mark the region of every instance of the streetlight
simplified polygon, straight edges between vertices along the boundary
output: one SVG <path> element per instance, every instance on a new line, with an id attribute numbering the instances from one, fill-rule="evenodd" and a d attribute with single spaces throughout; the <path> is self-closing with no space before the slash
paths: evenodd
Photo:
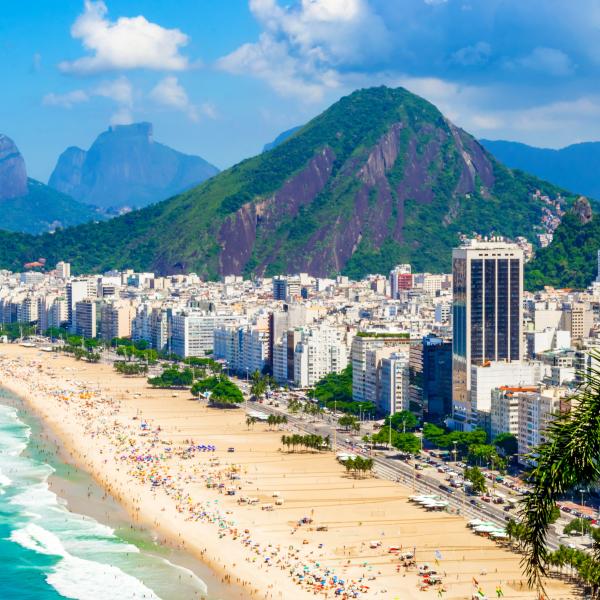
<path id="1" fill-rule="evenodd" d="M 585 506 L 584 501 L 584 494 L 586 490 L 582 487 L 579 491 L 581 494 L 581 504 L 582 508 Z M 584 517 L 580 517 L 581 528 L 581 532 L 582 538 L 584 535 Z"/>
<path id="2" fill-rule="evenodd" d="M 456 440 L 453 441 L 454 447 L 453 453 L 454 455 L 454 461 L 456 464 L 457 460 L 457 447 L 458 441 Z"/>

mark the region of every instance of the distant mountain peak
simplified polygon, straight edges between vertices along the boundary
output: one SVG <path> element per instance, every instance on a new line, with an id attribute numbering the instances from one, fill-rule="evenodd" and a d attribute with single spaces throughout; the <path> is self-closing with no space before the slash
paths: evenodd
<path id="1" fill-rule="evenodd" d="M 516 168 L 528 172 L 562 187 L 585 195 L 596 200 L 600 200 L 600 181 L 598 174 L 600 167 L 600 142 L 583 142 L 570 145 L 559 149 L 539 148 L 518 142 L 481 139 L 480 143 L 500 161 L 511 168 Z"/>
<path id="2" fill-rule="evenodd" d="M 0 201 L 19 197 L 27 194 L 27 174 L 25 162 L 22 156 L 13 140 L 4 134 L 0 134 Z"/>
<path id="3" fill-rule="evenodd" d="M 57 190 L 70 194 L 78 200 L 107 209 L 139 208 L 172 196 L 198 184 L 218 173 L 218 169 L 200 157 L 181 153 L 154 140 L 152 123 L 141 122 L 127 125 L 113 125 L 98 136 L 88 151 L 75 147 L 70 147 L 62 153 L 50 178 L 49 185 Z"/>

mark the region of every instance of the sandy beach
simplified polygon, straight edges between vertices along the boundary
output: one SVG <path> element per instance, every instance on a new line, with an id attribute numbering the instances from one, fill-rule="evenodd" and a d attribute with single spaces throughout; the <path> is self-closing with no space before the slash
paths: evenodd
<path id="1" fill-rule="evenodd" d="M 281 448 L 281 431 L 258 423 L 248 430 L 243 409 L 221 410 L 207 407 L 184 391 L 151 390 L 143 378 L 124 378 L 105 365 L 78 362 L 69 357 L 8 344 L 0 345 L 0 384 L 20 395 L 62 442 L 67 457 L 85 470 L 124 506 L 134 521 L 158 533 L 159 537 L 200 559 L 239 587 L 235 593 L 239 598 L 298 599 L 306 598 L 469 599 L 479 592 L 492 599 L 500 590 L 504 598 L 536 599 L 535 592 L 527 589 L 519 565 L 520 557 L 469 531 L 464 518 L 444 513 L 429 513 L 407 501 L 412 491 L 395 483 L 374 478 L 356 479 L 347 475 L 332 453 L 288 453 Z M 390 545 L 416 552 L 416 565 L 428 564 L 443 579 L 443 585 L 423 586 L 416 567 L 405 567 L 396 555 L 388 553 Z M 546 597 L 553 600 L 576 598 L 575 592 L 560 581 L 549 580 Z M 374 540 L 382 542 L 380 547 L 370 548 Z M 242 498 L 257 501 L 239 503 Z"/>

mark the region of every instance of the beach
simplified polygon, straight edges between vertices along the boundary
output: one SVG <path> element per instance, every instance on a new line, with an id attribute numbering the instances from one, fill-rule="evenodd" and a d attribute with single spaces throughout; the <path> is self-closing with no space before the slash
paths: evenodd
<path id="1" fill-rule="evenodd" d="M 234 585 L 228 590 L 232 598 L 288 599 L 350 597 L 412 600 L 419 598 L 469 599 L 479 592 L 492 599 L 499 590 L 504 598 L 536 599 L 536 592 L 527 589 L 519 564 L 520 558 L 489 539 L 472 534 L 461 516 L 427 512 L 407 501 L 413 491 L 396 483 L 371 477 L 358 479 L 348 475 L 332 453 L 286 452 L 279 441 L 285 430 L 258 423 L 248 428 L 243 409 L 212 409 L 183 390 L 152 390 L 144 378 L 127 378 L 116 374 L 110 365 L 79 362 L 70 357 L 9 344 L 0 345 L 0 384 L 18 394 L 61 442 L 64 457 L 87 472 L 125 508 L 134 524 L 152 530 L 158 539 L 196 557 Z M 429 565 L 443 581 L 442 585 L 423 586 L 423 577 L 388 550 L 391 546 L 413 553 L 416 565 Z M 576 592 L 558 580 L 547 581 L 548 599 L 574 599 Z"/>

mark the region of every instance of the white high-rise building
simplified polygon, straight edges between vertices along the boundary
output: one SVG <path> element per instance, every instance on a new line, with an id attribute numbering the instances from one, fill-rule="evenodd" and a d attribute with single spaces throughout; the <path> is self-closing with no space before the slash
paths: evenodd
<path id="1" fill-rule="evenodd" d="M 548 427 L 560 411 L 564 390 L 551 388 L 536 392 L 528 392 L 519 394 L 519 417 L 518 454 L 523 457 L 533 452 L 542 443 L 546 440 L 545 433 Z"/>
<path id="2" fill-rule="evenodd" d="M 490 413 L 491 407 L 492 390 L 504 386 L 521 386 L 530 387 L 538 384 L 542 378 L 542 363 L 526 363 L 517 361 L 515 362 L 491 362 L 484 365 L 471 365 L 470 413 L 475 416 L 482 411 Z"/>
<path id="3" fill-rule="evenodd" d="M 523 355 L 523 250 L 516 245 L 500 241 L 471 241 L 453 251 L 453 353 L 452 380 L 453 424 L 455 428 L 468 430 L 477 424 L 477 414 L 472 411 L 471 392 L 471 367 L 494 362 L 519 362 Z"/>
<path id="4" fill-rule="evenodd" d="M 92 278 L 88 279 L 74 279 L 67 283 L 66 289 L 67 301 L 67 317 L 68 327 L 70 331 L 74 332 L 76 319 L 75 316 L 77 302 L 81 301 L 85 298 L 92 298 L 96 297 L 96 283 L 95 279 Z"/>
<path id="5" fill-rule="evenodd" d="M 218 315 L 213 313 L 193 312 L 185 312 L 173 315 L 172 320 L 172 352 L 184 358 L 191 356 L 203 357 L 212 352 L 214 347 L 214 332 L 216 327 L 227 322 L 234 322 L 238 318 L 230 315 Z"/>
<path id="6" fill-rule="evenodd" d="M 410 409 L 409 390 L 409 353 L 393 353 L 388 357 L 381 359 L 379 394 L 377 400 L 377 404 L 378 410 L 381 414 L 392 415 L 402 411 Z"/>
<path id="7" fill-rule="evenodd" d="M 351 354 L 351 359 L 353 371 L 352 393 L 354 401 L 365 401 L 372 397 L 372 378 L 368 376 L 368 355 L 369 351 L 386 348 L 396 351 L 408 350 L 410 343 L 410 339 L 408 335 L 399 333 L 395 334 L 387 332 L 380 333 L 372 332 L 360 332 L 352 339 Z"/>
<path id="8" fill-rule="evenodd" d="M 70 263 L 61 261 L 56 264 L 56 276 L 61 279 L 66 280 L 71 277 L 71 267 Z"/>
<path id="9" fill-rule="evenodd" d="M 348 358 L 348 351 L 341 330 L 322 325 L 314 328 L 307 328 L 301 331 L 299 341 L 295 348 L 294 357 L 294 384 L 300 387 L 308 387 L 313 386 L 321 379 L 331 372 L 339 373 L 347 366 Z"/>
<path id="10" fill-rule="evenodd" d="M 84 298 L 76 303 L 75 310 L 75 332 L 76 334 L 86 338 L 95 338 L 97 333 L 97 317 L 96 304 L 94 300 L 90 298 Z"/>

